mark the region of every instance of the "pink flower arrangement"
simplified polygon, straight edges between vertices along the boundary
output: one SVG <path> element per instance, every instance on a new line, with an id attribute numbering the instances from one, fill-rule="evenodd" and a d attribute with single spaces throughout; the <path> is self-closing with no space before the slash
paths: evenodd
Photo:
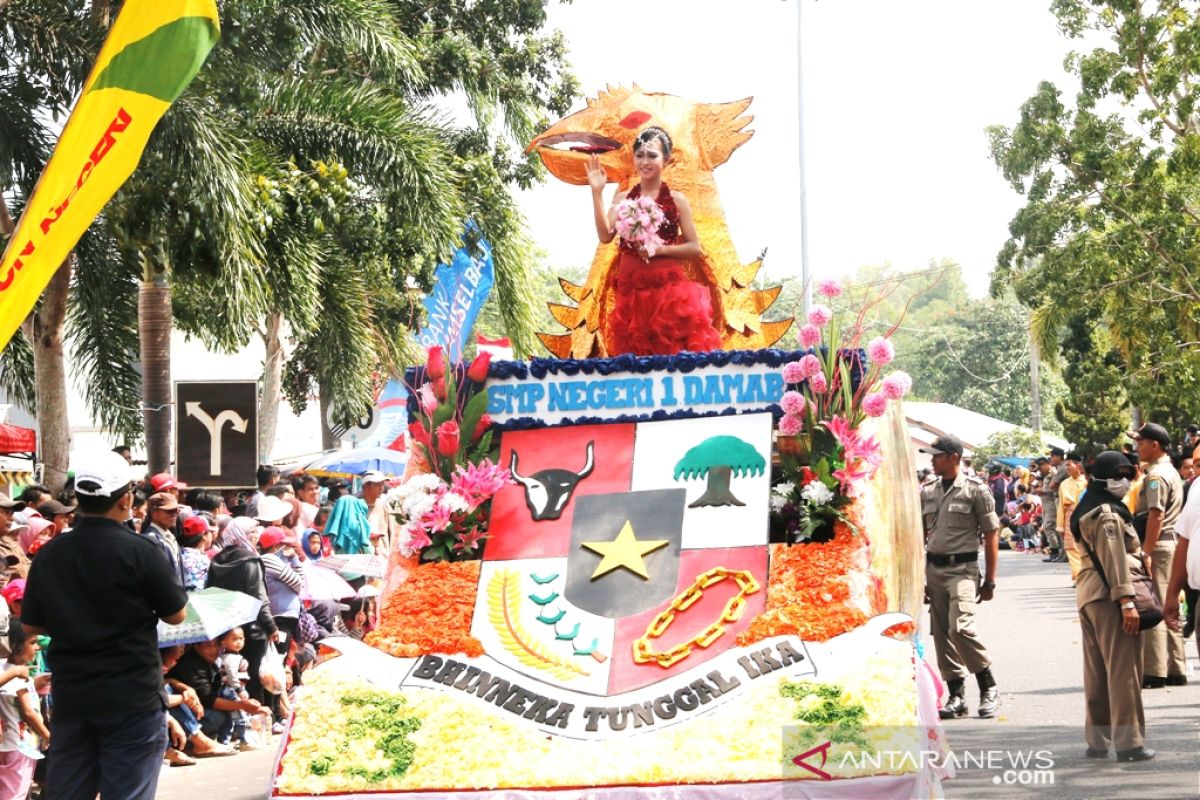
<path id="1" fill-rule="evenodd" d="M 502 489 L 513 482 L 509 470 L 493 463 L 487 458 L 477 464 L 459 465 L 456 469 L 451 485 L 453 490 L 463 497 L 472 510 L 479 507 Z"/>
<path id="2" fill-rule="evenodd" d="M 912 383 L 912 379 L 906 372 L 900 371 L 894 371 L 882 380 L 881 385 L 882 391 L 889 399 L 898 400 L 905 396 L 911 391 Z"/>
<path id="3" fill-rule="evenodd" d="M 829 299 L 836 299 L 842 295 L 844 290 L 842 285 L 839 281 L 832 279 L 827 279 L 821 281 L 818 285 L 818 293 L 822 296 Z"/>
<path id="4" fill-rule="evenodd" d="M 649 257 L 653 257 L 655 253 L 664 243 L 657 231 L 665 220 L 665 215 L 653 198 L 640 196 L 636 198 L 623 200 L 615 206 L 615 229 L 620 238 L 642 251 Z"/>
<path id="5" fill-rule="evenodd" d="M 480 463 L 457 466 L 449 486 L 432 474 L 415 476 L 391 491 L 385 501 L 389 513 L 403 524 L 407 538 L 399 545 L 406 554 L 420 552 L 423 561 L 468 559 L 474 557 L 487 536 L 488 505 L 493 496 L 512 482 L 509 471 L 484 458 Z"/>
<path id="6" fill-rule="evenodd" d="M 817 304 L 812 307 L 807 316 L 808 323 L 818 328 L 822 328 L 830 322 L 833 316 L 832 310 L 825 305 Z"/>
<path id="7" fill-rule="evenodd" d="M 821 342 L 822 338 L 821 330 L 818 326 L 807 323 L 799 329 L 798 335 L 801 346 L 809 348 L 817 346 Z"/>
<path id="8" fill-rule="evenodd" d="M 880 366 L 884 366 L 892 362 L 895 357 L 895 352 L 894 347 L 889 337 L 877 337 L 869 342 L 867 349 L 868 356 L 873 364 Z"/>
<path id="9" fill-rule="evenodd" d="M 781 459 L 785 477 L 784 492 L 776 491 L 777 513 L 790 541 L 821 541 L 823 526 L 837 518 L 854 527 L 842 510 L 860 494 L 881 463 L 881 448 L 874 438 L 863 436 L 858 427 L 869 417 L 883 416 L 890 400 L 898 400 L 912 391 L 912 378 L 906 373 L 897 370 L 882 378 L 882 369 L 897 357 L 890 337 L 895 327 L 867 343 L 865 356 L 860 344 L 868 324 L 865 316 L 874 303 L 868 303 L 849 324 L 841 322 L 827 305 L 814 305 L 799 332 L 800 344 L 815 349 L 781 369 L 787 390 L 781 398 L 782 415 L 778 427 Z M 801 469 L 814 473 L 831 493 L 829 501 L 813 502 L 813 496 L 799 495 Z M 835 281 L 823 281 L 819 287 L 820 296 L 832 300 L 844 295 L 844 287 Z M 799 440 L 785 448 L 783 440 L 791 436 Z"/>

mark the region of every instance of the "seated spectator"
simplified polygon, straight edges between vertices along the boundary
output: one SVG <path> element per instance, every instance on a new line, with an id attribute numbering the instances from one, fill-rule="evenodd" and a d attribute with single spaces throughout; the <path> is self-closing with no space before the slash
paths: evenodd
<path id="1" fill-rule="evenodd" d="M 183 522 L 180 540 L 180 556 L 183 573 L 184 588 L 188 591 L 197 591 L 205 587 L 210 564 L 210 559 L 206 552 L 212 544 L 214 532 L 209 523 L 203 516 L 196 514 L 189 517 Z"/>
<path id="2" fill-rule="evenodd" d="M 232 755 L 236 752 L 233 748 L 222 746 L 203 733 L 199 720 L 204 716 L 204 710 L 196 691 L 182 682 L 167 675 L 175 666 L 186 649 L 180 644 L 160 649 L 164 675 L 164 687 L 168 695 L 168 725 L 171 743 L 164 758 L 172 766 L 188 766 L 196 763 L 192 757 L 183 752 L 185 748 L 191 750 L 193 755 L 201 758 Z"/>
<path id="3" fill-rule="evenodd" d="M 37 692 L 34 683 L 29 677 L 29 665 L 35 658 L 38 648 L 38 636 L 24 636 L 19 625 L 9 632 L 11 654 L 0 675 L 0 759 L 0 798 L 19 800 L 26 797 L 32 784 L 35 766 L 38 760 L 21 751 L 41 749 L 50 738 L 50 733 L 41 716 Z"/>
<path id="4" fill-rule="evenodd" d="M 192 645 L 166 675 L 194 690 L 202 707 L 201 730 L 208 736 L 220 740 L 231 736 L 235 719 L 234 712 L 243 711 L 254 714 L 262 710 L 262 705 L 253 699 L 233 700 L 221 695 L 222 682 L 218 664 L 221 647 L 219 640 L 214 639 Z"/>
<path id="5" fill-rule="evenodd" d="M 346 635 L 361 641 L 368 630 L 370 605 L 369 599 L 361 597 L 350 598 L 346 603 L 346 609 L 342 613 L 342 621 L 347 631 Z"/>

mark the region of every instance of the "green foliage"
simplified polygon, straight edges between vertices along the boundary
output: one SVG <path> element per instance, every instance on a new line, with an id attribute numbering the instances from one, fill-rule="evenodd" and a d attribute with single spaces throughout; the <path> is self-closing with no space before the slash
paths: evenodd
<path id="1" fill-rule="evenodd" d="M 1090 406 L 1082 394 L 1124 371 L 1129 403 L 1143 407 L 1146 417 L 1171 423 L 1200 415 L 1200 396 L 1193 390 L 1200 365 L 1200 290 L 1192 274 L 1200 254 L 1200 211 L 1196 188 L 1200 183 L 1200 118 L 1195 113 L 1200 95 L 1200 19 L 1191 4 L 1176 0 L 1147 4 L 1110 0 L 1054 0 L 1053 9 L 1066 36 L 1102 43 L 1089 51 L 1072 54 L 1066 63 L 1081 84 L 1072 101 L 1052 83 L 1044 82 L 1022 106 L 1016 125 L 989 129 L 993 157 L 1009 183 L 1027 199 L 1010 224 L 1011 237 L 999 253 L 992 291 L 998 296 L 1012 288 L 1034 312 L 1034 330 L 1047 357 L 1080 350 L 1064 327 L 1081 312 L 1103 327 L 1107 341 L 1096 343 L 1097 352 L 1109 367 L 1091 375 L 1076 370 L 1072 401 L 1064 405 L 1065 420 L 1074 426 Z M 1111 411 L 1098 429 L 1082 424 L 1088 442 L 1100 442 L 1114 422 Z"/>
<path id="2" fill-rule="evenodd" d="M 420 729 L 422 723 L 418 717 L 405 714 L 405 699 L 401 696 L 375 692 L 355 692 L 339 698 L 348 719 L 344 735 L 338 740 L 325 742 L 320 752 L 310 760 L 309 767 L 312 774 L 322 776 L 340 772 L 376 783 L 404 775 L 411 766 L 417 746 L 408 736 Z M 355 764 L 348 754 L 364 755 L 374 750 L 380 751 L 389 762 L 388 766 L 377 769 L 369 769 Z"/>
<path id="3" fill-rule="evenodd" d="M 1131 427 L 1127 384 L 1120 354 L 1113 347 L 1105 326 L 1098 324 L 1093 314 L 1077 313 L 1064 325 L 1065 334 L 1062 341 L 1063 377 L 1071 391 L 1056 404 L 1054 412 L 1063 426 L 1064 434 L 1083 454 L 1092 455 L 1111 447 L 1118 449 L 1126 440 L 1123 433 Z"/>
<path id="4" fill-rule="evenodd" d="M 1043 438 L 1029 430 L 1019 429 L 994 433 L 980 446 L 976 448 L 973 455 L 976 468 L 981 470 L 991 458 L 1012 456 L 1033 457 L 1046 454 L 1048 447 Z"/>
<path id="5" fill-rule="evenodd" d="M 271 315 L 283 315 L 295 346 L 285 369 L 286 396 L 300 409 L 317 390 L 332 400 L 334 418 L 356 421 L 383 381 L 420 357 L 408 333 L 421 325 L 420 298 L 431 286 L 434 267 L 457 247 L 465 219 L 473 219 L 494 248 L 499 316 L 519 355 L 533 353 L 536 310 L 527 289 L 535 259 L 509 187 L 530 187 L 543 173 L 535 155 L 522 152 L 535 131 L 567 112 L 578 93 L 561 35 L 545 31 L 545 0 L 516 3 L 429 3 L 412 0 L 228 0 L 221 4 L 222 36 L 197 77 L 159 123 L 138 169 L 92 229 L 94 263 L 77 267 L 68 326 L 89 405 L 105 427 L 133 438 L 141 429 L 136 362 L 136 279 L 171 280 L 176 327 L 214 349 L 242 348 Z M 0 11 L 0 192 L 32 188 L 58 128 L 108 30 L 102 7 L 75 0 L 9 0 Z M 454 125 L 432 107 L 448 96 L 467 96 L 474 124 Z M 7 363 L 22 354 L 18 344 L 1 369 L 6 376 L 20 373 Z"/>
<path id="6" fill-rule="evenodd" d="M 782 697 L 795 701 L 797 707 L 794 718 L 820 729 L 816 731 L 800 730 L 802 740 L 818 740 L 823 738 L 833 742 L 855 744 L 863 747 L 867 746 L 865 731 L 866 708 L 861 703 L 850 701 L 845 698 L 843 689 L 837 685 L 806 681 L 782 683 L 779 690 Z"/>

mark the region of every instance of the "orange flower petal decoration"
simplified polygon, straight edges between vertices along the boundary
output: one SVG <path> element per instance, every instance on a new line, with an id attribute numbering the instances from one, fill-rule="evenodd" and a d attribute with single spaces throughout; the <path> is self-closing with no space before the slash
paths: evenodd
<path id="1" fill-rule="evenodd" d="M 482 561 L 460 562 L 437 562 L 410 566 L 405 580 L 390 591 L 381 612 L 380 625 L 365 638 L 366 643 L 397 657 L 415 657 L 431 653 L 483 655 L 482 644 L 470 634 L 474 608 L 472 601 L 476 594 Z"/>

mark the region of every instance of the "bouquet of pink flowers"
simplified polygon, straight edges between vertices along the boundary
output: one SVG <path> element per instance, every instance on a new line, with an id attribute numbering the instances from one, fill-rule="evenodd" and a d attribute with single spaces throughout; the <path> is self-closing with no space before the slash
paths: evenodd
<path id="1" fill-rule="evenodd" d="M 656 251 L 665 244 L 659 235 L 658 230 L 665 220 L 665 216 L 661 208 L 652 198 L 640 196 L 636 198 L 623 200 L 615 206 L 615 229 L 620 238 L 636 248 L 640 248 L 648 257 L 653 257 Z"/>
<path id="2" fill-rule="evenodd" d="M 860 309 L 852 322 L 843 329 L 831 308 L 821 303 L 813 306 L 799 332 L 800 343 L 811 351 L 781 369 L 787 388 L 779 401 L 783 413 L 778 425 L 781 471 L 787 480 L 773 490 L 773 507 L 778 523 L 785 528 L 790 541 L 827 541 L 833 534 L 832 523 L 837 518 L 854 527 L 841 509 L 857 497 L 883 461 L 879 441 L 860 430 L 865 418 L 883 416 L 890 401 L 897 401 L 909 393 L 913 382 L 906 372 L 894 371 L 884 377 L 882 369 L 896 358 L 891 337 L 899 323 L 867 343 L 864 361 L 860 343 L 866 328 L 866 311 L 882 297 Z M 818 286 L 819 295 L 830 302 L 844 294 L 839 282 L 827 279 Z"/>

